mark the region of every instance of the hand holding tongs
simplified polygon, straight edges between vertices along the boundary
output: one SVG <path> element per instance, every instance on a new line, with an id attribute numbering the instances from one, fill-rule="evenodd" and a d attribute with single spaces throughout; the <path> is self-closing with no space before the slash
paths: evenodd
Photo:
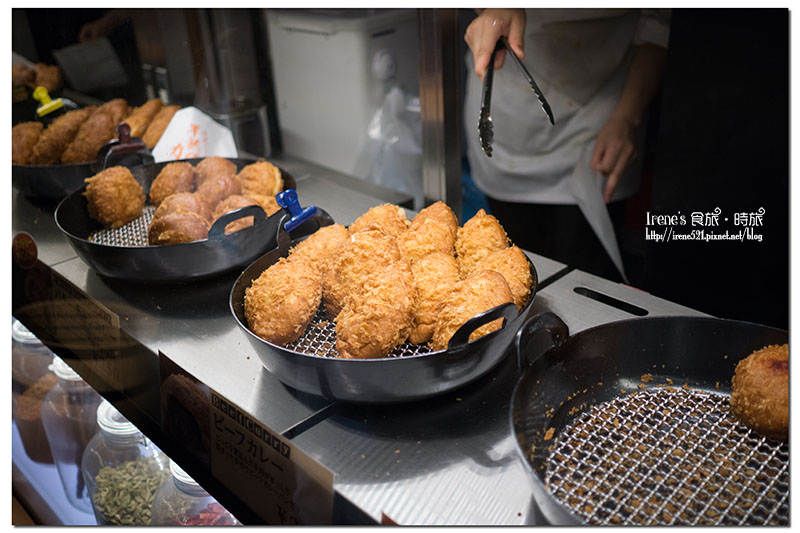
<path id="1" fill-rule="evenodd" d="M 550 122 L 554 125 L 554 118 L 549 104 L 533 78 L 519 58 L 508 44 L 505 38 L 501 36 L 491 56 L 484 77 L 481 107 L 478 128 L 479 141 L 484 152 L 488 157 L 492 157 L 493 127 L 490 110 L 495 55 L 501 47 L 505 47 L 508 54 L 523 74 L 539 101 Z"/>

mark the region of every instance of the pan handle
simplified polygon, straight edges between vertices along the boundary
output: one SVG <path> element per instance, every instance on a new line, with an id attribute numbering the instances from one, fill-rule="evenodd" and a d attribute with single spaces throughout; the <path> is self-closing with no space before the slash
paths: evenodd
<path id="1" fill-rule="evenodd" d="M 118 139 L 110 141 L 99 150 L 95 165 L 102 171 L 108 167 L 122 164 L 128 167 L 133 160 L 136 165 L 149 165 L 154 163 L 154 159 L 144 142 L 140 138 L 131 137 L 131 127 L 125 122 L 121 122 L 115 128 Z M 126 160 L 126 156 L 131 156 L 127 159 Z"/>
<path id="2" fill-rule="evenodd" d="M 517 357 L 517 365 L 520 370 L 534 363 L 537 359 L 543 355 L 544 351 L 537 354 L 532 358 L 527 355 L 530 352 L 529 347 L 530 341 L 538 334 L 543 331 L 548 332 L 553 347 L 561 346 L 569 336 L 569 328 L 558 316 L 550 312 L 545 312 L 537 315 L 525 322 L 515 336 L 515 346 Z"/>
<path id="3" fill-rule="evenodd" d="M 292 237 L 289 232 L 290 223 L 294 218 L 290 212 L 285 212 L 282 216 L 278 224 L 276 238 L 277 247 L 287 253 L 292 244 Z M 312 231 L 308 233 L 304 233 L 300 236 L 309 235 L 325 226 L 331 225 L 335 223 L 332 217 L 323 209 L 319 208 L 315 208 L 314 214 L 306 219 L 302 219 L 301 223 L 310 221 L 316 223 L 317 227 Z M 291 228 L 296 230 L 297 223 Z"/>
<path id="4" fill-rule="evenodd" d="M 453 352 L 461 350 L 467 347 L 470 335 L 480 327 L 500 318 L 504 319 L 501 329 L 510 321 L 518 316 L 518 311 L 516 305 L 512 302 L 508 302 L 488 310 L 471 318 L 458 328 L 451 338 L 448 344 L 448 352 Z"/>
<path id="5" fill-rule="evenodd" d="M 236 220 L 249 216 L 254 216 L 254 225 L 260 225 L 266 218 L 266 214 L 262 207 L 255 205 L 250 205 L 226 213 L 220 217 L 214 222 L 209 230 L 208 238 L 217 240 L 223 238 L 225 234 L 225 229 L 227 225 Z"/>

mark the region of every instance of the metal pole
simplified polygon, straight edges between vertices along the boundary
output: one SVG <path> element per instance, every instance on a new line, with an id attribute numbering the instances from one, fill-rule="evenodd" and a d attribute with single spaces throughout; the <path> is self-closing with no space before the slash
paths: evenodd
<path id="1" fill-rule="evenodd" d="M 462 203 L 461 191 L 460 100 L 460 79 L 458 75 L 460 40 L 457 9 L 418 9 L 420 71 L 419 80 L 422 129 L 423 181 L 426 204 L 441 200 L 449 205 L 460 220 Z"/>

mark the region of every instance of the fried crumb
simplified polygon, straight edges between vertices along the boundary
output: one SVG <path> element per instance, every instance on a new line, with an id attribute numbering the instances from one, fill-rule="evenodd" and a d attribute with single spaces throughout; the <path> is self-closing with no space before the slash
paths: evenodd
<path id="1" fill-rule="evenodd" d="M 640 378 L 640 381 L 643 383 L 647 383 L 651 381 L 654 379 L 652 374 L 649 373 L 645 373 L 647 374 L 643 374 Z"/>
<path id="2" fill-rule="evenodd" d="M 673 380 L 672 380 L 669 378 L 665 378 L 665 380 L 669 385 L 673 385 Z"/>
<path id="3" fill-rule="evenodd" d="M 715 385 L 716 390 L 719 390 L 720 386 L 720 382 L 718 380 Z"/>
<path id="4" fill-rule="evenodd" d="M 684 383 L 681 388 L 684 390 L 688 391 L 690 390 L 690 386 L 689 388 L 688 383 Z"/>
<path id="5" fill-rule="evenodd" d="M 554 434 L 554 427 L 550 427 L 546 432 L 544 436 L 544 440 L 546 441 L 551 440 Z"/>

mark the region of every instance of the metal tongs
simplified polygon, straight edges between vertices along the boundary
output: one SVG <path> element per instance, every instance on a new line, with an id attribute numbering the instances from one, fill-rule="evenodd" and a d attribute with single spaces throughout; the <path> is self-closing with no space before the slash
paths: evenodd
<path id="1" fill-rule="evenodd" d="M 499 40 L 490 58 L 484 78 L 481 105 L 478 128 L 478 133 L 480 145 L 487 157 L 492 157 L 493 125 L 490 110 L 495 55 L 503 46 L 512 60 L 521 71 L 526 80 L 529 84 L 541 105 L 551 124 L 555 124 L 551 108 L 543 94 L 528 70 L 503 37 Z"/>

